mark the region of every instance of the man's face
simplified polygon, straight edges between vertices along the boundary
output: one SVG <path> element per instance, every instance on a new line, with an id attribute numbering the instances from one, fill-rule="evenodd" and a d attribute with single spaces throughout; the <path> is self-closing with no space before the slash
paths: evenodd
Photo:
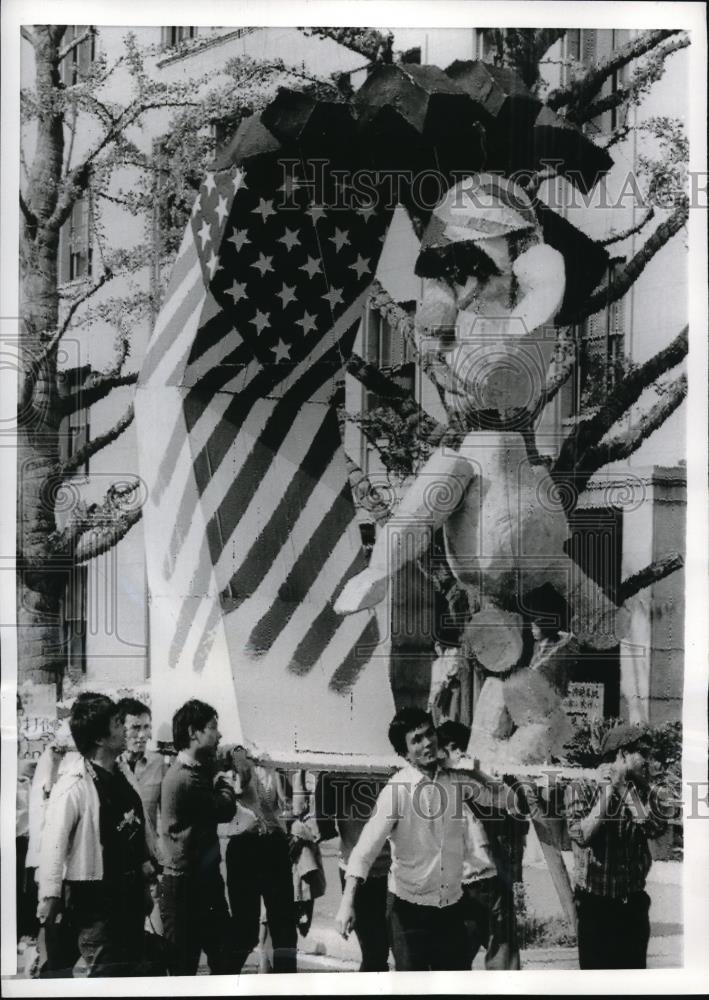
<path id="1" fill-rule="evenodd" d="M 627 777 L 636 783 L 642 785 L 647 785 L 649 780 L 649 774 L 650 752 L 648 748 L 644 746 L 639 746 L 627 749 L 622 752 Z"/>
<path id="2" fill-rule="evenodd" d="M 221 735 L 218 729 L 218 720 L 215 715 L 207 724 L 203 730 L 191 729 L 191 735 L 195 752 L 195 756 L 202 760 L 213 759 L 216 755 L 217 748 L 221 737 Z"/>
<path id="3" fill-rule="evenodd" d="M 126 746 L 126 730 L 125 723 L 121 720 L 120 716 L 117 714 L 112 716 L 109 723 L 108 734 L 100 743 L 104 748 L 111 751 L 117 755 L 123 752 Z"/>
<path id="4" fill-rule="evenodd" d="M 463 758 L 463 751 L 452 741 L 441 747 L 441 752 L 443 756 L 445 763 L 452 764 L 458 763 Z"/>
<path id="5" fill-rule="evenodd" d="M 144 713 L 140 715 L 134 715 L 128 714 L 125 718 L 126 740 L 126 749 L 128 753 L 137 754 L 141 756 L 145 753 L 146 747 L 152 735 L 152 728 L 151 717 L 149 713 Z"/>
<path id="6" fill-rule="evenodd" d="M 429 768 L 436 765 L 438 756 L 438 744 L 436 732 L 432 723 L 426 723 L 406 733 L 406 759 L 414 765 L 424 768 Z"/>

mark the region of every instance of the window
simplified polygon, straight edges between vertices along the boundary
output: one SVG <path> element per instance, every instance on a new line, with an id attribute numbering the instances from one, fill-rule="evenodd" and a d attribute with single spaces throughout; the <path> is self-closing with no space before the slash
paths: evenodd
<path id="1" fill-rule="evenodd" d="M 86 672 L 87 597 L 87 567 L 82 564 L 71 567 L 64 592 L 62 621 L 64 644 L 67 660 L 67 666 L 70 676 Z"/>
<path id="2" fill-rule="evenodd" d="M 62 283 L 92 276 L 92 248 L 91 244 L 92 214 L 91 198 L 88 191 L 75 202 L 70 216 L 61 228 L 60 235 L 59 279 Z"/>
<path id="3" fill-rule="evenodd" d="M 566 57 L 582 64 L 587 67 L 609 57 L 614 50 L 629 40 L 630 34 L 629 30 L 601 29 L 573 29 L 566 32 Z M 619 108 L 612 108 L 586 123 L 582 128 L 591 135 L 607 134 L 620 124 L 619 117 L 623 110 Z M 615 92 L 628 80 L 628 65 L 613 73 L 609 79 L 605 81 L 597 97 L 606 97 Z M 565 82 L 569 82 L 571 75 L 571 67 L 566 67 Z"/>
<path id="4" fill-rule="evenodd" d="M 505 29 L 475 28 L 474 48 L 475 53 L 474 59 L 492 63 L 498 54 L 498 49 L 496 35 L 496 31 L 501 35 L 505 35 Z"/>
<path id="5" fill-rule="evenodd" d="M 585 320 L 576 330 L 578 352 L 576 370 L 561 391 L 561 410 L 563 418 L 575 417 L 602 404 L 608 392 L 622 376 L 625 358 L 625 302 L 622 298 Z M 609 261 L 607 284 L 611 283 L 625 261 L 619 257 Z"/>
<path id="6" fill-rule="evenodd" d="M 68 416 L 64 423 L 63 431 L 60 435 L 59 441 L 60 453 L 60 459 L 62 463 L 74 458 L 78 451 L 86 445 L 90 439 L 89 408 L 81 408 Z M 75 474 L 79 476 L 87 476 L 89 472 L 89 459 L 75 470 Z"/>
<path id="7" fill-rule="evenodd" d="M 405 339 L 400 333 L 393 331 L 386 319 L 376 309 L 371 309 L 366 313 L 365 326 L 365 357 L 367 361 L 388 374 L 403 388 L 407 389 L 413 396 L 415 383 L 415 365 L 411 359 L 411 352 Z M 365 400 L 365 412 L 380 406 L 388 405 L 387 399 L 367 390 Z M 392 373 L 391 368 L 397 368 L 396 372 Z"/>
<path id="8" fill-rule="evenodd" d="M 95 58 L 95 33 L 92 29 L 90 34 L 70 51 L 63 61 L 62 68 L 63 81 L 66 86 L 71 86 L 77 83 L 85 75 Z M 65 46 L 81 36 L 91 27 L 87 25 L 72 25 L 67 27 L 62 44 Z"/>
<path id="9" fill-rule="evenodd" d="M 163 26 L 162 31 L 162 49 L 175 48 L 185 41 L 195 38 L 198 33 L 198 26 Z"/>

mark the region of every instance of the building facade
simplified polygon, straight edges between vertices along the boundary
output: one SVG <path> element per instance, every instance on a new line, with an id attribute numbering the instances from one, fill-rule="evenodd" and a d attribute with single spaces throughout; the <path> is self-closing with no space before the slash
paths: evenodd
<path id="1" fill-rule="evenodd" d="M 570 528 L 587 571 L 625 578 L 669 551 L 684 549 L 685 459 L 685 409 L 683 405 L 625 463 L 601 469 L 582 494 Z M 151 655 L 143 530 L 140 522 L 116 547 L 74 572 L 65 597 L 64 624 L 70 674 L 98 685 L 140 684 L 150 677 Z M 140 43 L 154 46 L 148 70 L 165 83 L 211 78 L 200 87 L 226 81 L 225 65 L 234 58 L 284 62 L 280 81 L 287 85 L 294 74 L 308 70 L 321 76 L 346 75 L 355 90 L 367 77 L 367 59 L 336 43 L 295 28 L 205 28 L 172 26 L 138 29 Z M 631 599 L 631 633 L 607 664 L 594 666 L 588 678 L 603 677 L 605 714 L 657 722 L 681 718 L 683 651 L 683 573 L 677 572 Z M 622 362 L 641 363 L 670 341 L 687 320 L 687 255 L 679 235 L 655 257 L 626 296 L 573 331 L 581 346 L 578 365 L 610 372 L 609 379 L 622 377 Z M 135 294 L 136 288 L 154 291 L 164 283 L 172 247 L 166 246 L 159 207 L 149 218 L 135 218 L 116 201 L 93 202 L 90 193 L 77 204 L 61 235 L 60 273 L 64 291 L 82 287 L 100 272 L 109 250 L 150 245 L 145 265 L 128 281 L 116 278 L 109 295 Z M 570 185 L 561 180 L 547 182 L 539 196 L 597 240 L 633 228 L 643 211 L 623 188 L 647 151 L 633 131 L 613 148 L 615 165 L 591 202 L 579 204 Z M 432 417 L 443 418 L 435 390 L 413 363 L 407 347 L 376 309 L 370 308 L 363 317 L 355 349 L 384 371 L 394 368 Z M 396 29 L 393 49 L 407 61 L 447 67 L 454 59 L 494 59 L 494 47 L 484 29 Z M 422 287 L 413 270 L 419 244 L 404 209 L 398 209 L 386 240 L 376 277 L 395 301 L 411 311 Z M 89 363 L 98 370 L 110 366 L 117 335 L 131 335 L 130 369 L 138 370 L 152 324 L 149 316 L 128 331 L 100 322 L 65 338 L 62 364 L 69 368 Z M 89 502 L 101 497 L 110 483 L 137 475 L 137 438 L 134 425 L 77 473 L 75 485 Z M 564 82 L 568 61 L 595 62 L 628 39 L 628 32 L 572 30 L 546 54 L 544 86 L 551 88 Z M 540 448 L 552 457 L 576 420 L 603 399 L 583 397 L 580 369 L 542 415 L 539 431 Z M 74 415 L 63 430 L 66 456 L 113 426 L 131 399 L 132 387 L 116 390 L 102 402 Z M 682 114 L 688 100 L 685 55 L 677 53 L 640 107 L 632 111 L 634 125 L 656 116 Z M 64 70 L 70 86 L 102 51 L 110 62 L 120 55 L 126 29 L 102 28 L 74 51 Z M 346 424 L 346 452 L 374 482 L 395 497 L 406 484 L 386 474 L 375 449 L 353 423 Z M 130 137 L 148 154 L 171 127 L 169 111 L 152 111 Z M 349 376 L 346 381 L 347 410 L 365 415 L 381 402 Z M 421 661 L 421 635 L 403 637 L 398 664 L 412 676 L 429 677 L 410 668 Z M 648 233 L 646 229 L 614 244 L 612 268 L 630 260 Z M 609 111 L 586 127 L 599 143 L 623 122 Z M 73 141 L 76 158 L 91 145 L 92 133 L 79 119 Z M 118 69 L 111 85 L 118 101 L 130 90 L 126 65 Z M 116 194 L 131 189 L 131 170 L 124 167 L 113 180 Z M 229 121 L 206 122 L 218 141 L 229 138 Z M 371 542 L 376 528 L 365 511 L 361 512 L 363 540 Z M 22 60 L 26 83 L 32 78 L 29 45 Z M 623 84 L 623 70 L 606 88 Z M 426 692 L 412 689 L 411 698 L 420 700 Z"/>

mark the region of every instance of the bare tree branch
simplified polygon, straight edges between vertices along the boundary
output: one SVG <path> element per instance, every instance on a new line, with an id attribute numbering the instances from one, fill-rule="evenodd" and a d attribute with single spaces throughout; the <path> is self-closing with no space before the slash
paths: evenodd
<path id="1" fill-rule="evenodd" d="M 360 467 L 345 453 L 349 480 L 355 502 L 368 511 L 377 523 L 383 523 L 391 516 L 391 510 L 383 500 L 380 494 Z"/>
<path id="2" fill-rule="evenodd" d="M 574 322 L 578 323 L 623 297 L 629 290 L 653 258 L 685 224 L 688 218 L 688 208 L 686 204 L 680 204 L 667 219 L 658 226 L 631 260 L 617 272 L 610 284 L 600 289 L 588 298 L 574 318 Z"/>
<path id="3" fill-rule="evenodd" d="M 142 517 L 142 505 L 137 502 L 137 492 L 141 483 L 137 480 L 132 482 L 116 484 L 109 487 L 102 503 L 88 506 L 84 502 L 78 506 L 70 522 L 63 531 L 55 533 L 50 540 L 54 554 L 71 556 L 73 563 L 82 563 L 113 548 Z"/>
<path id="4" fill-rule="evenodd" d="M 82 295 L 75 299 L 70 307 L 64 320 L 51 337 L 44 347 L 42 352 L 38 359 L 40 363 L 44 361 L 55 350 L 64 334 L 66 333 L 77 310 L 114 276 L 110 269 L 106 269 L 99 279 Z"/>
<path id="5" fill-rule="evenodd" d="M 29 43 L 34 47 L 36 47 L 36 39 L 33 32 L 26 26 L 22 25 L 20 29 L 21 33 L 21 37 Z"/>
<path id="6" fill-rule="evenodd" d="M 394 332 L 399 334 L 408 343 L 412 357 L 419 367 L 430 379 L 437 390 L 441 402 L 445 405 L 445 388 L 440 382 L 434 361 L 427 355 L 419 351 L 416 338 L 414 318 L 394 300 L 376 278 L 372 283 L 372 293 L 370 297 L 370 305 L 378 311 L 385 319 Z"/>
<path id="7" fill-rule="evenodd" d="M 687 392 L 687 377 L 683 374 L 673 382 L 661 399 L 656 402 L 639 420 L 633 422 L 631 426 L 625 433 L 617 435 L 589 449 L 582 455 L 577 464 L 582 476 L 592 474 L 595 470 L 608 463 L 626 459 L 656 430 L 661 426 L 685 399 Z"/>
<path id="8" fill-rule="evenodd" d="M 142 508 L 117 515 L 113 523 L 105 526 L 89 528 L 82 534 L 76 546 L 75 553 L 75 560 L 77 564 L 86 562 L 112 549 L 127 535 L 130 530 L 142 518 Z"/>
<path id="9" fill-rule="evenodd" d="M 654 216 L 654 206 L 650 205 L 637 224 L 609 237 L 599 242 L 601 246 L 608 246 L 621 241 L 639 232 Z"/>
<path id="10" fill-rule="evenodd" d="M 624 580 L 620 587 L 617 602 L 619 606 L 643 589 L 675 572 L 684 566 L 684 558 L 680 553 L 672 552 L 654 561 L 646 567 Z"/>
<path id="11" fill-rule="evenodd" d="M 547 166 L 543 170 L 537 171 L 532 174 L 523 188 L 531 200 L 535 198 L 541 185 L 544 181 L 552 179 L 558 175 L 556 169 Z"/>
<path id="12" fill-rule="evenodd" d="M 688 327 L 686 326 L 670 344 L 636 369 L 630 372 L 623 381 L 616 386 L 598 412 L 580 421 L 563 442 L 559 455 L 551 473 L 557 481 L 563 481 L 564 477 L 576 470 L 580 456 L 599 443 L 605 435 L 630 407 L 635 404 L 645 390 L 663 374 L 678 365 L 686 356 L 688 349 Z"/>
<path id="13" fill-rule="evenodd" d="M 36 215 L 32 211 L 27 204 L 21 192 L 20 191 L 19 198 L 20 207 L 26 222 L 32 229 L 36 229 L 38 222 Z"/>
<path id="14" fill-rule="evenodd" d="M 620 68 L 654 48 L 667 38 L 679 33 L 680 29 L 646 31 L 614 51 L 610 56 L 591 67 L 584 75 L 573 80 L 567 85 L 552 92 L 548 97 L 546 102 L 548 106 L 555 110 L 572 104 L 576 106 L 586 103 L 599 93 L 605 81 Z"/>
<path id="15" fill-rule="evenodd" d="M 70 395 L 62 404 L 61 410 L 64 416 L 86 407 L 91 406 L 105 398 L 113 389 L 135 384 L 138 379 L 138 372 L 128 374 L 123 375 L 91 373 L 87 380 L 88 384 L 81 387 L 77 392 Z"/>
<path id="16" fill-rule="evenodd" d="M 59 62 L 63 61 L 73 50 L 79 47 L 82 43 L 95 34 L 95 26 L 88 26 L 85 30 L 61 48 L 59 50 L 57 58 Z"/>
<path id="17" fill-rule="evenodd" d="M 306 34 L 332 39 L 363 56 L 371 62 L 383 62 L 390 63 L 392 59 L 393 33 L 389 31 L 382 31 L 372 28 L 348 27 L 301 27 L 299 30 Z"/>
<path id="18" fill-rule="evenodd" d="M 74 472 L 83 465 L 94 455 L 118 438 L 134 420 L 134 408 L 132 402 L 123 415 L 109 431 L 94 438 L 81 448 L 59 468 L 58 474 L 63 477 Z"/>
<path id="19" fill-rule="evenodd" d="M 576 124 L 580 126 L 605 112 L 621 106 L 628 102 L 635 100 L 649 84 L 654 83 L 662 75 L 664 62 L 671 53 L 690 45 L 690 38 L 685 35 L 657 49 L 647 66 L 639 67 L 627 86 L 618 88 L 608 95 L 600 97 L 588 104 L 580 105 L 569 111 L 567 117 Z"/>
<path id="20" fill-rule="evenodd" d="M 92 166 L 105 148 L 119 140 L 122 133 L 148 111 L 158 109 L 173 107 L 199 107 L 199 101 L 158 99 L 145 101 L 136 100 L 124 109 L 94 148 L 88 153 L 83 162 L 73 169 L 66 177 L 54 211 L 46 224 L 49 229 L 58 229 L 66 221 L 79 195 L 87 188 Z"/>
<path id="21" fill-rule="evenodd" d="M 573 337 L 569 336 L 569 328 L 559 333 L 555 346 L 555 350 L 549 368 L 544 389 L 539 404 L 540 410 L 552 401 L 569 378 L 575 367 L 577 352 L 577 346 Z"/>

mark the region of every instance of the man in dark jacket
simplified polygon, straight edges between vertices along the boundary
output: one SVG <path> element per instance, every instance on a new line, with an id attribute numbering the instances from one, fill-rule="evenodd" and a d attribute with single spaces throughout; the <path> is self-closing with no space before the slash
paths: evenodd
<path id="1" fill-rule="evenodd" d="M 160 813 L 161 855 L 164 865 L 160 899 L 160 908 L 167 948 L 167 962 L 170 975 L 196 975 L 201 954 L 204 950 L 212 974 L 228 974 L 237 971 L 233 948 L 229 941 L 229 916 L 220 868 L 220 851 L 216 824 L 231 821 L 236 811 L 235 791 L 225 773 L 215 773 L 216 752 L 220 739 L 217 714 L 214 708 L 198 700 L 189 700 L 173 716 L 173 743 L 178 753 L 162 784 Z"/>

